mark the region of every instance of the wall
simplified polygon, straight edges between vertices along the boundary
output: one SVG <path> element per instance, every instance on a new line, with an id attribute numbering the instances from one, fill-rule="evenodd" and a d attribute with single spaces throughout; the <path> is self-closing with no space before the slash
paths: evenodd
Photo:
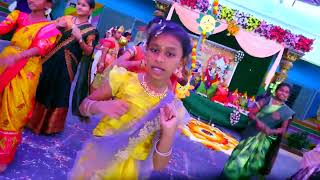
<path id="1" fill-rule="evenodd" d="M 293 67 L 292 68 L 288 73 L 288 80 L 293 83 L 301 85 L 301 86 L 313 89 L 320 89 L 320 67 L 307 62 L 302 60 L 300 60 L 295 62 Z"/>
<path id="2" fill-rule="evenodd" d="M 97 0 L 97 2 L 99 2 L 105 5 L 105 7 L 109 8 L 116 11 L 120 12 L 128 16 L 130 16 L 140 20 L 146 23 L 150 21 L 153 17 L 153 13 L 155 9 L 154 2 L 151 0 Z M 107 19 L 104 20 L 108 20 L 108 17 Z"/>
<path id="3" fill-rule="evenodd" d="M 58 0 L 60 1 L 55 1 L 54 7 L 51 9 L 53 9 L 52 12 L 52 17 L 53 19 L 57 19 L 59 17 L 64 15 L 64 11 L 67 4 L 67 1 L 63 0 Z"/>
<path id="4" fill-rule="evenodd" d="M 320 104 L 320 67 L 307 62 L 302 60 L 300 60 L 295 62 L 293 67 L 288 73 L 288 77 L 287 81 L 291 83 L 296 84 L 303 87 L 303 91 L 300 95 L 301 97 L 296 100 L 295 105 L 297 113 L 298 114 L 302 113 L 302 119 L 312 118 L 316 116 L 317 110 Z M 305 102 L 308 101 L 310 102 Z"/>

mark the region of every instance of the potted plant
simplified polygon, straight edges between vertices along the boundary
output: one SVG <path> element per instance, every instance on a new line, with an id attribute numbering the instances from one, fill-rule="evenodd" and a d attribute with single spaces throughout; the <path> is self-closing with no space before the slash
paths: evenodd
<path id="1" fill-rule="evenodd" d="M 287 139 L 288 141 L 288 145 L 290 148 L 294 148 L 298 150 L 301 150 L 308 147 L 310 143 L 308 139 L 308 134 L 305 132 L 296 132 L 298 133 L 293 133 L 289 135 L 288 135 Z"/>

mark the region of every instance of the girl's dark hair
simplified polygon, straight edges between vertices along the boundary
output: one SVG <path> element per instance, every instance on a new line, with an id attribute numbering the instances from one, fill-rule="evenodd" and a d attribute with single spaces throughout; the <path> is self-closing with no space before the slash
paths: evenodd
<path id="1" fill-rule="evenodd" d="M 183 54 L 182 58 L 186 58 L 188 62 L 190 60 L 191 59 L 187 57 L 190 55 L 192 49 L 191 42 L 190 38 L 187 32 L 179 25 L 171 21 L 165 21 L 151 29 L 151 30 L 147 40 L 147 46 L 149 46 L 150 42 L 156 37 L 165 34 L 173 36 L 178 39 L 178 40 L 181 44 L 182 50 L 183 50 Z M 188 64 L 189 63 L 187 62 L 184 64 Z"/>
<path id="2" fill-rule="evenodd" d="M 94 9 L 95 7 L 95 0 L 86 0 L 86 1 L 90 7 L 90 9 Z"/>
<path id="3" fill-rule="evenodd" d="M 290 84 L 282 82 L 283 83 L 281 83 L 277 86 L 276 91 L 282 87 L 288 87 L 290 92 L 291 92 L 292 86 Z"/>
<path id="4" fill-rule="evenodd" d="M 154 24 L 160 24 L 160 23 L 165 21 L 164 17 L 160 17 L 158 16 L 156 17 L 149 22 L 146 27 L 147 32 Z"/>
<path id="5" fill-rule="evenodd" d="M 125 37 L 127 37 L 132 35 L 132 33 L 127 31 L 128 32 L 126 32 L 122 35 Z"/>

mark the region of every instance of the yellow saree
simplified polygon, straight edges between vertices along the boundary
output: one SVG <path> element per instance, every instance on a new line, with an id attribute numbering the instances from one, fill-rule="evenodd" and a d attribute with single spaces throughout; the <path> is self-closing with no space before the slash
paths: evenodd
<path id="1" fill-rule="evenodd" d="M 39 77 L 42 68 L 41 57 L 53 48 L 54 44 L 60 33 L 55 27 L 55 25 L 47 22 L 30 23 L 27 14 L 17 11 L 13 11 L 0 25 L 0 34 L 5 34 L 15 29 L 10 45 L 4 48 L 0 54 L 0 58 L 3 58 L 18 54 L 30 48 L 38 48 L 40 55 L 25 59 L 21 59 L 14 65 L 10 67 L 0 67 L 0 163 L 6 164 L 12 161 L 17 144 L 21 141 L 21 131 L 24 126 L 32 114 L 36 89 L 37 87 Z"/>
<path id="2" fill-rule="evenodd" d="M 113 119 L 108 117 L 104 117 L 93 131 L 93 135 L 103 137 L 93 137 L 85 146 L 81 152 L 77 161 L 70 175 L 69 179 L 136 179 L 147 176 L 151 172 L 153 167 L 152 154 L 152 148 L 157 138 L 155 138 L 160 128 L 160 124 L 158 116 L 159 110 L 164 105 L 168 103 L 174 103 L 180 120 L 184 119 L 185 111 L 180 100 L 174 99 L 174 95 L 170 92 L 164 97 L 149 96 L 145 91 L 140 82 L 136 73 L 130 72 L 123 68 L 114 67 L 105 77 L 107 77 L 112 90 L 112 94 L 115 99 L 121 99 L 126 101 L 129 106 L 129 111 L 118 119 Z"/>

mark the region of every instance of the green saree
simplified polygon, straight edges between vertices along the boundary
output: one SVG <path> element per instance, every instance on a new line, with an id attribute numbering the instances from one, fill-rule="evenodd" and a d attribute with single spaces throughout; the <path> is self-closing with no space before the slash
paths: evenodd
<path id="1" fill-rule="evenodd" d="M 252 120 L 242 135 L 245 139 L 241 141 L 237 147 L 233 151 L 228 161 L 225 165 L 223 172 L 223 176 L 228 179 L 249 179 L 254 176 L 261 174 L 268 174 L 271 169 L 274 160 L 277 154 L 281 140 L 281 136 L 270 136 L 258 131 L 256 128 L 256 124 Z M 265 123 L 268 127 L 272 129 L 276 129 L 281 127 L 283 122 L 292 118 L 294 113 L 287 105 L 277 106 L 270 104 L 272 97 L 265 98 L 265 104 L 257 115 L 260 120 Z M 277 111 L 280 115 L 280 119 L 276 120 L 272 114 Z"/>

